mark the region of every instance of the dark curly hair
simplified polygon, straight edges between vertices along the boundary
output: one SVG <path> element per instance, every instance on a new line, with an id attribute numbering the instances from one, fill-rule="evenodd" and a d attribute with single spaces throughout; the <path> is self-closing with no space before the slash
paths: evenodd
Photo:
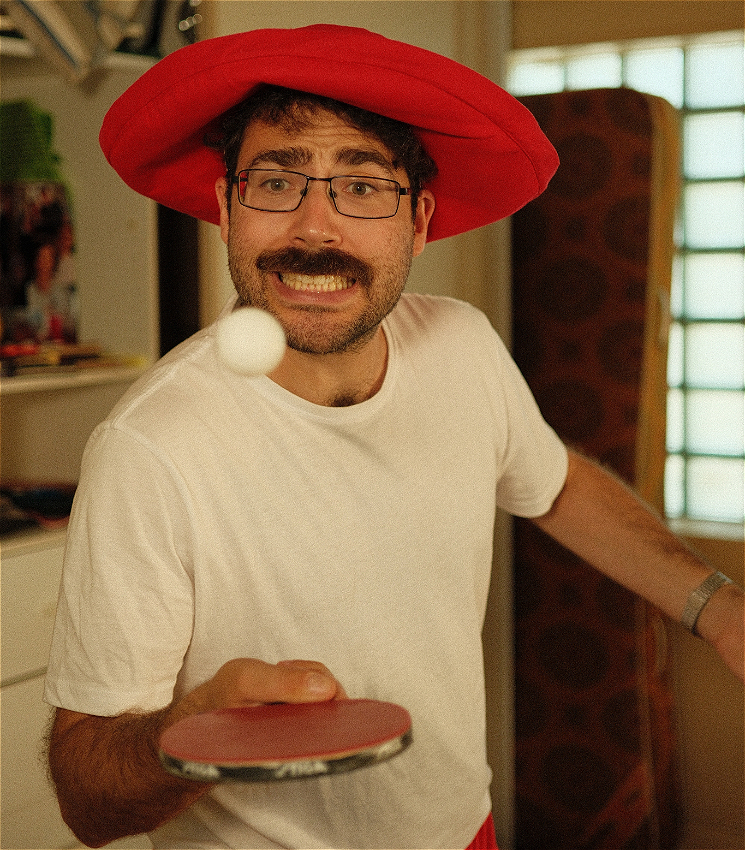
<path id="1" fill-rule="evenodd" d="M 222 116 L 219 135 L 205 142 L 222 153 L 229 187 L 236 172 L 239 153 L 246 129 L 254 120 L 277 124 L 289 131 L 301 130 L 309 124 L 314 114 L 320 109 L 330 112 L 362 132 L 372 135 L 385 146 L 392 155 L 394 167 L 401 167 L 406 171 L 412 190 L 412 215 L 415 211 L 419 191 L 437 175 L 437 165 L 427 152 L 413 130 L 408 124 L 323 96 L 272 85 L 263 85 Z M 231 191 L 227 192 L 228 207 L 230 207 Z"/>

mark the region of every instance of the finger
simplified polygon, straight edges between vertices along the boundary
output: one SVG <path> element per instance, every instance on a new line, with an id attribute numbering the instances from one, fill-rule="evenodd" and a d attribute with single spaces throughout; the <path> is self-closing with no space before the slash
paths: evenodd
<path id="1" fill-rule="evenodd" d="M 233 692 L 229 698 L 233 705 L 241 705 L 278 702 L 298 703 L 330 700 L 336 695 L 338 683 L 324 665 L 312 662 L 299 664 L 272 665 L 257 659 L 235 659 L 223 666 L 217 676 L 227 677 L 228 690 Z"/>
<path id="2" fill-rule="evenodd" d="M 319 673 L 324 677 L 328 676 L 332 678 L 336 685 L 336 691 L 333 697 L 335 699 L 349 699 L 343 687 L 324 664 L 316 661 L 300 659 L 278 661 L 277 667 L 290 668 L 299 671 L 305 671 L 311 674 L 315 672 Z"/>

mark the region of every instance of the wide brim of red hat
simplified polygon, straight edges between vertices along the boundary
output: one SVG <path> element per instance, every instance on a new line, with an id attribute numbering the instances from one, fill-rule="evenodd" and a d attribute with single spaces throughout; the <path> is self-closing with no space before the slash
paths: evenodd
<path id="1" fill-rule="evenodd" d="M 511 215 L 543 191 L 558 167 L 558 156 L 529 111 L 508 93 L 478 73 L 444 56 L 358 28 L 321 24 L 295 29 L 264 29 L 206 40 L 177 50 L 148 70 L 113 104 L 105 118 L 100 135 L 101 150 L 128 186 L 164 205 L 214 224 L 220 221 L 214 185 L 225 170 L 220 154 L 204 143 L 220 116 L 263 82 L 327 96 L 411 124 L 440 171 L 428 185 L 436 198 L 436 208 L 429 227 L 428 242 L 470 230 Z"/>

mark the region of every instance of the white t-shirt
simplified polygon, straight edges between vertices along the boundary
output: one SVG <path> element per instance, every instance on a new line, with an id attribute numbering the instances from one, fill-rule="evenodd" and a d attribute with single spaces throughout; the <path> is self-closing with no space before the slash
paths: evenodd
<path id="1" fill-rule="evenodd" d="M 545 514 L 565 482 L 567 450 L 542 419 L 520 374 L 484 315 L 468 305 L 448 299 L 406 295 L 384 323 L 390 357 L 382 389 L 370 400 L 344 409 L 313 405 L 263 377 L 251 378 L 229 372 L 216 360 L 213 327 L 200 332 L 166 356 L 126 395 L 89 441 L 73 513 L 45 695 L 49 703 L 96 716 L 161 708 L 207 679 L 229 658 L 312 659 L 325 663 L 352 697 L 385 699 L 403 704 L 413 716 L 413 745 L 389 762 L 349 774 L 273 784 L 224 784 L 151 837 L 157 847 L 450 848 L 467 846 L 488 814 L 490 771 L 485 759 L 485 707 L 480 637 L 490 577 L 495 504 L 524 517 Z"/>

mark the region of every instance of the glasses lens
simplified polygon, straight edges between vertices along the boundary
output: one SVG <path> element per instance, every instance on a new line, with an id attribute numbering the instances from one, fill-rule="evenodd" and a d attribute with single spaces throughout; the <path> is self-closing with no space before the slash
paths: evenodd
<path id="1" fill-rule="evenodd" d="M 391 180 L 370 177 L 350 176 L 340 176 L 332 178 L 331 187 L 335 204 L 338 212 L 344 215 L 363 218 L 382 218 L 394 216 L 398 210 L 400 184 Z"/>
<path id="2" fill-rule="evenodd" d="M 239 173 L 239 197 L 242 204 L 255 209 L 269 211 L 290 211 L 295 209 L 299 204 L 306 186 L 306 179 L 303 175 L 292 172 L 255 169 L 250 169 Z"/>

